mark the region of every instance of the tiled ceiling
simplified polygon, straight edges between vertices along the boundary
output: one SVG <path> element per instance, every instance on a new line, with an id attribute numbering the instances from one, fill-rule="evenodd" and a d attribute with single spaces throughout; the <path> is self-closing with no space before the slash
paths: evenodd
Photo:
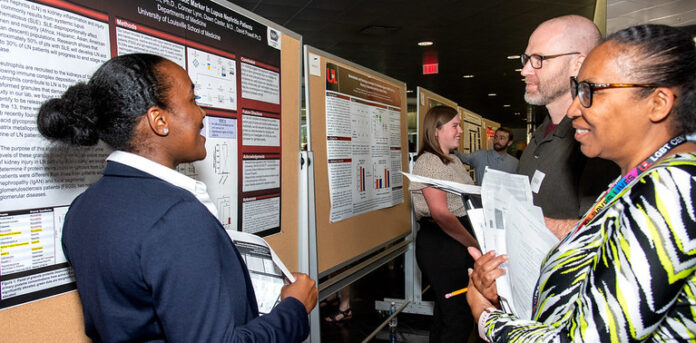
<path id="1" fill-rule="evenodd" d="M 647 23 L 652 24 L 663 24 L 677 26 L 691 26 L 696 25 L 696 0 L 607 0 L 607 32 L 612 33 L 624 28 L 634 25 Z M 689 30 L 694 31 L 692 26 Z"/>
<path id="2" fill-rule="evenodd" d="M 552 17 L 568 14 L 577 14 L 592 19 L 595 8 L 595 0 L 502 0 L 468 1 L 326 0 L 232 0 L 235 4 L 302 35 L 304 43 L 407 83 L 408 90 L 420 86 L 453 100 L 460 105 L 485 117 L 511 127 L 524 127 L 527 106 L 523 98 L 523 84 L 521 76 L 515 69 L 520 68 L 519 60 L 507 60 L 507 56 L 523 53 L 529 35 L 539 23 Z M 423 54 L 437 54 L 439 65 L 439 75 L 422 75 Z M 635 3 L 666 3 L 671 1 L 651 0 L 608 1 L 627 8 L 644 8 Z M 423 40 L 434 41 L 433 47 L 421 48 L 416 43 Z M 611 26 L 611 14 L 622 12 L 608 4 L 608 20 Z M 534 106 L 534 111 L 545 114 L 545 108 Z M 694 0 L 679 0 L 674 2 L 696 3 Z M 461 76 L 473 73 L 474 78 L 466 79 Z M 495 92 L 495 97 L 487 96 Z"/>

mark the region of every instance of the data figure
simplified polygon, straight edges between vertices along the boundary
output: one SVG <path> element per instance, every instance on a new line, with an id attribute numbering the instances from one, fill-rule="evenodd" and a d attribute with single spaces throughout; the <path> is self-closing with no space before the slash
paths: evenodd
<path id="1" fill-rule="evenodd" d="M 380 160 L 373 165 L 374 185 L 376 190 L 384 189 L 388 189 L 390 186 L 390 176 L 389 178 L 390 173 L 388 168 L 386 168 L 386 160 Z"/>
<path id="2" fill-rule="evenodd" d="M 193 163 L 197 175 L 196 179 L 206 184 L 208 194 L 216 206 L 218 218 L 226 230 L 237 230 L 238 226 L 237 219 L 237 177 L 238 173 L 236 161 L 238 157 L 237 144 L 237 120 L 233 118 L 210 116 L 204 118 L 204 128 L 202 133 L 206 138 L 206 145 L 207 155 L 204 160 Z"/>
<path id="3" fill-rule="evenodd" d="M 357 163 L 356 176 L 357 177 L 356 184 L 358 192 L 362 193 L 366 192 L 367 188 L 367 178 L 364 160 L 363 163 Z"/>
<path id="4" fill-rule="evenodd" d="M 382 140 L 389 137 L 389 133 L 388 114 L 386 108 L 385 108 L 375 106 L 371 108 L 371 115 L 372 123 L 371 121 L 372 134 L 376 141 L 380 141 L 380 144 Z"/>
<path id="5" fill-rule="evenodd" d="M 228 196 L 219 196 L 216 201 L 216 205 L 218 212 L 218 217 L 223 226 L 227 230 L 231 230 L 234 226 L 232 221 L 233 217 L 232 213 L 233 207 L 232 199 Z"/>
<path id="6" fill-rule="evenodd" d="M 199 105 L 234 111 L 237 111 L 237 93 L 236 64 L 235 60 L 188 47 L 187 49 L 188 61 L 188 71 L 191 79 L 195 86 L 195 92 L 199 99 L 197 100 Z"/>
<path id="7" fill-rule="evenodd" d="M 215 173 L 220 176 L 219 181 L 220 184 L 224 184 L 229 176 L 234 161 L 229 160 L 230 155 L 229 152 L 230 148 L 228 143 L 224 143 L 215 145 L 213 164 Z"/>
<path id="8" fill-rule="evenodd" d="M 194 179 L 198 179 L 199 176 L 195 165 L 191 163 L 181 163 L 175 168 L 178 172 L 187 176 Z"/>

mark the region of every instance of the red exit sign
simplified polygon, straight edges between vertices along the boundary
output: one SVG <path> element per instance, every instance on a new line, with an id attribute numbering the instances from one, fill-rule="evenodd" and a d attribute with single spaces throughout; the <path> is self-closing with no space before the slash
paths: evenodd
<path id="1" fill-rule="evenodd" d="M 423 64 L 423 75 L 438 74 L 438 64 L 436 63 L 433 63 L 429 64 Z"/>

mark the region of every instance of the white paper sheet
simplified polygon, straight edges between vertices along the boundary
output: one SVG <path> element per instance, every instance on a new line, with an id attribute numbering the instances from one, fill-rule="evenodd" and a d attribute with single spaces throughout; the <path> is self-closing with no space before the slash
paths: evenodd
<path id="1" fill-rule="evenodd" d="M 249 233 L 228 230 L 227 233 L 239 251 L 247 266 L 255 293 L 259 311 L 262 315 L 270 312 L 280 301 L 280 290 L 286 283 L 286 279 L 293 283 L 295 279 L 277 255 L 264 239 L 258 236 Z"/>
<path id="2" fill-rule="evenodd" d="M 457 194 L 481 194 L 481 187 L 473 185 L 460 183 L 449 181 L 431 178 L 423 176 L 402 172 L 402 174 L 408 177 L 411 182 L 415 182 L 420 183 L 440 189 L 446 191 Z"/>
<path id="3" fill-rule="evenodd" d="M 510 285 L 510 294 L 498 293 L 501 297 L 509 299 L 516 315 L 525 319 L 531 319 L 532 311 L 532 297 L 540 271 L 542 260 L 559 240 L 546 228 L 540 208 L 524 206 L 513 202 L 504 215 L 505 229 L 505 250 L 500 250 L 499 253 L 507 253 L 509 258 L 506 264 L 507 274 Z M 503 194 L 508 192 L 503 190 Z"/>
<path id="4" fill-rule="evenodd" d="M 541 209 L 533 205 L 532 193 L 528 178 L 523 175 L 511 174 L 496 170 L 488 169 L 481 187 L 435 179 L 404 173 L 412 182 L 418 182 L 450 192 L 458 194 L 481 194 L 483 209 L 476 209 L 467 211 L 483 253 L 494 249 L 498 255 L 507 253 L 510 259 L 500 267 L 506 270 L 506 274 L 495 281 L 504 310 L 525 319 L 531 319 L 533 294 L 539 274 L 542 260 L 558 240 L 546 227 Z"/>

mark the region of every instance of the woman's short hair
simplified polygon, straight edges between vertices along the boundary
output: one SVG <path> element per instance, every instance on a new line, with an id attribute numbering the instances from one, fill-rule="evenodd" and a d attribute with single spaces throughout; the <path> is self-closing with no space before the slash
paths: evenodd
<path id="1" fill-rule="evenodd" d="M 435 135 L 435 131 L 440 128 L 445 124 L 452 120 L 459 113 L 454 108 L 442 105 L 433 107 L 427 112 L 424 121 L 422 145 L 418 155 L 419 156 L 425 152 L 429 152 L 434 154 L 440 158 L 444 164 L 448 164 L 454 160 L 449 157 L 449 152 L 443 152 Z"/>
<path id="2" fill-rule="evenodd" d="M 657 84 L 662 87 L 675 87 L 677 98 L 671 113 L 675 115 L 673 123 L 678 134 L 696 132 L 696 47 L 690 34 L 677 28 L 665 25 L 655 25 L 651 24 L 630 27 L 617 32 L 607 37 L 607 42 L 614 42 L 620 45 L 625 45 L 632 56 L 631 63 L 627 65 L 626 73 L 635 77 L 634 82 Z M 655 90 L 648 88 L 639 91 L 640 96 L 646 96 Z"/>
<path id="3" fill-rule="evenodd" d="M 134 128 L 138 118 L 146 113 L 149 108 L 155 106 L 166 108 L 168 92 L 171 86 L 169 79 L 157 70 L 161 63 L 168 60 L 160 56 L 148 54 L 129 54 L 116 57 L 104 63 L 92 76 L 88 82 L 80 82 L 68 88 L 60 98 L 50 99 L 43 103 L 39 110 L 37 121 L 39 132 L 46 138 L 65 142 L 73 145 L 88 146 L 97 144 L 100 139 L 115 149 L 131 151 Z"/>

